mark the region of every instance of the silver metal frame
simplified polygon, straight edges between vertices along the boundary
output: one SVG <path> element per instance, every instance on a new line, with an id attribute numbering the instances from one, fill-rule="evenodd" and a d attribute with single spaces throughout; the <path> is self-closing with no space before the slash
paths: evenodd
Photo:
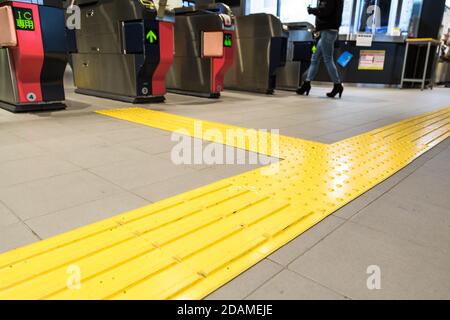
<path id="1" fill-rule="evenodd" d="M 13 64 L 12 65 L 10 49 L 6 48 L 0 48 L 0 100 L 7 103 L 13 104 L 17 104 L 19 99 L 18 96 L 16 77 Z"/>
<path id="2" fill-rule="evenodd" d="M 236 18 L 236 38 L 235 42 L 236 48 L 236 55 L 230 70 L 225 77 L 224 87 L 228 89 L 264 93 L 273 93 L 273 88 L 271 88 L 271 76 L 270 72 L 271 66 L 271 48 L 272 38 L 277 37 L 287 37 L 280 21 L 277 17 L 269 14 L 253 14 Z"/>
<path id="3" fill-rule="evenodd" d="M 302 61 L 294 61 L 294 54 L 295 42 L 313 42 L 313 37 L 312 32 L 313 26 L 306 23 L 294 23 L 285 25 L 289 28 L 289 35 L 287 49 L 287 54 L 286 65 L 283 67 L 278 69 L 276 78 L 277 82 L 277 89 L 284 90 L 293 91 L 297 90 L 301 82 L 302 78 Z M 301 25 L 304 28 L 300 28 Z"/>
<path id="4" fill-rule="evenodd" d="M 123 21 L 143 20 L 145 14 L 150 12 L 139 0 L 121 0 L 119 1 L 103 1 L 91 3 L 81 6 L 81 29 L 76 31 L 77 48 L 78 52 L 72 55 L 74 81 L 77 93 L 98 96 L 128 102 L 138 103 L 149 101 L 164 101 L 162 97 L 149 95 L 145 91 L 148 87 L 139 88 L 138 75 L 141 70 L 138 66 L 142 65 L 145 57 L 143 52 L 134 54 L 125 52 L 123 42 Z"/>
<path id="5" fill-rule="evenodd" d="M 432 89 L 434 87 L 436 63 L 437 63 L 438 53 L 440 49 L 440 42 L 436 40 L 424 40 L 420 41 L 407 41 L 403 63 L 401 79 L 400 88 L 404 88 L 405 82 L 412 83 L 421 83 L 421 91 L 428 87 Z M 411 45 L 422 46 L 426 46 L 427 48 L 423 74 L 422 78 L 405 78 L 405 75 L 409 50 Z M 431 77 L 427 78 L 427 72 L 430 66 L 429 65 L 431 53 L 431 49 L 433 45 L 437 45 L 435 56 L 433 60 L 433 64 L 431 67 L 431 71 L 430 76 Z"/>
<path id="6" fill-rule="evenodd" d="M 204 97 L 217 98 L 220 96 L 220 92 L 216 92 L 212 87 L 212 78 L 213 58 L 206 57 L 202 57 L 202 36 L 204 32 L 217 32 L 234 31 L 234 25 L 229 27 L 225 26 L 220 15 L 214 13 L 202 12 L 198 12 L 194 14 L 180 14 L 176 15 L 175 32 L 175 54 L 173 64 L 166 78 L 167 91 L 171 92 Z"/>

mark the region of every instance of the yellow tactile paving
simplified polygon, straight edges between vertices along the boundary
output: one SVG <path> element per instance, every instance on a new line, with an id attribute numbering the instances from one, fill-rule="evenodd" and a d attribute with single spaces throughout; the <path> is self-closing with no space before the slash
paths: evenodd
<path id="1" fill-rule="evenodd" d="M 0 299 L 195 299 L 204 297 L 349 202 L 395 173 L 426 151 L 450 136 L 450 107 L 409 119 L 331 145 L 327 145 L 289 137 L 258 133 L 259 138 L 270 142 L 275 138 L 279 143 L 279 151 L 268 148 L 264 154 L 281 158 L 280 163 L 271 165 L 277 170 L 267 174 L 267 167 L 251 171 L 73 231 L 0 255 Z M 214 137 L 203 137 L 196 128 L 199 120 L 138 108 L 98 112 L 105 115 L 169 131 L 184 129 L 187 135 L 216 142 Z M 74 266 L 80 270 L 81 287 L 67 287 L 68 271 Z M 214 128 L 224 134 L 227 129 L 238 127 L 209 122 L 202 122 L 203 131 Z M 256 152 L 254 145 L 246 139 L 245 144 L 231 141 L 230 145 Z"/>

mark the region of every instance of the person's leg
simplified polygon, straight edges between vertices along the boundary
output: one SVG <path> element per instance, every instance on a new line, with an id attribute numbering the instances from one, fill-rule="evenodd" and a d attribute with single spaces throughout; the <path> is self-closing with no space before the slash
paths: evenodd
<path id="1" fill-rule="evenodd" d="M 324 31 L 321 38 L 322 44 L 321 43 L 323 59 L 327 69 L 329 75 L 333 83 L 337 84 L 341 83 L 341 80 L 338 71 L 334 62 L 334 50 L 335 42 L 338 36 L 338 33 L 333 31 Z"/>
<path id="2" fill-rule="evenodd" d="M 320 60 L 322 56 L 322 37 L 318 42 L 316 46 L 316 51 L 312 56 L 311 64 L 308 70 L 308 75 L 307 73 L 306 81 L 309 82 L 314 80 L 318 72 L 320 63 Z"/>

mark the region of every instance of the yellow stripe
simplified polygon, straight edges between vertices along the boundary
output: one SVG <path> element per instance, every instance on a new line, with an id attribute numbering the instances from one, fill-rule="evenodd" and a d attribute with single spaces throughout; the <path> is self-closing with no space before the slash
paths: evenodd
<path id="1" fill-rule="evenodd" d="M 431 38 L 409 38 L 405 41 L 411 42 L 420 41 L 439 41 L 439 40 Z"/>
<path id="2" fill-rule="evenodd" d="M 278 164 L 270 165 L 277 170 L 267 175 L 267 168 L 254 170 L 76 230 L 0 255 L 0 299 L 197 299 L 205 296 L 224 284 L 360 195 L 389 177 L 429 149 L 450 136 L 450 107 L 409 119 L 330 145 L 254 131 L 259 140 L 270 146 L 273 140 L 279 140 L 279 152 L 270 148 L 261 150 L 247 137 L 244 142 L 226 141 L 231 146 L 262 153 L 282 159 Z M 247 129 L 211 122 L 205 122 L 185 117 L 139 108 L 98 111 L 97 113 L 172 132 L 177 131 L 193 137 L 219 142 L 218 135 L 206 137 L 201 133 L 215 129 L 224 138 L 228 129 L 243 130 Z M 67 288 L 68 269 L 75 265 L 81 272 L 81 287 L 76 289 Z"/>

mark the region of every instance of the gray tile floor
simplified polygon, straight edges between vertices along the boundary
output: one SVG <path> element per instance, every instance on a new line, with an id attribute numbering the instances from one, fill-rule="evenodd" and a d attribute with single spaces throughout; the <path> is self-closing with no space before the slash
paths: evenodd
<path id="1" fill-rule="evenodd" d="M 97 115 L 93 110 L 128 107 L 125 103 L 77 95 L 68 82 L 67 96 L 69 109 L 62 112 L 30 114 L 12 114 L 0 109 L 0 252 L 4 252 L 165 198 L 255 168 L 248 165 L 208 166 L 202 165 L 174 165 L 170 160 L 170 151 L 175 144 L 167 132 Z M 450 298 L 450 141 L 447 140 L 380 185 L 363 195 L 208 297 L 212 299 L 325 299 Z M 335 142 L 415 115 L 447 106 L 450 100 L 450 89 L 427 91 L 348 87 L 343 100 L 333 100 L 322 98 L 327 88 L 317 87 L 308 98 L 281 91 L 274 96 L 268 96 L 226 91 L 221 100 L 212 100 L 169 94 L 165 104 L 143 105 L 151 109 L 247 127 L 280 129 L 282 134 L 329 143 Z M 379 266 L 381 273 L 381 290 L 367 289 L 367 268 L 372 265 Z"/>

